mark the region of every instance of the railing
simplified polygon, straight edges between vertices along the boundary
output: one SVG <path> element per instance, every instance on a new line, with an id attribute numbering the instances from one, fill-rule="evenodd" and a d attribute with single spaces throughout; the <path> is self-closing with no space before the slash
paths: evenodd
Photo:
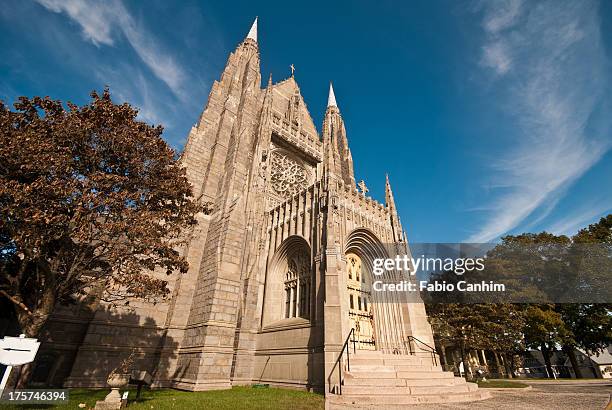
<path id="1" fill-rule="evenodd" d="M 349 341 L 353 343 L 353 350 L 356 354 L 356 347 L 355 332 L 354 328 L 351 328 L 339 354 L 338 358 L 328 377 L 328 383 L 331 387 L 331 378 L 337 366 L 338 372 L 338 390 L 337 394 L 342 395 L 342 386 L 343 382 L 342 377 L 342 360 L 345 349 L 347 353 L 347 371 L 350 371 L 350 354 Z M 331 391 L 333 394 L 334 392 L 332 389 Z"/>
<path id="2" fill-rule="evenodd" d="M 431 354 L 432 359 L 432 363 L 436 366 L 438 365 L 437 362 L 437 354 L 435 348 L 434 348 L 426 343 L 417 338 L 413 336 L 408 336 L 407 339 L 410 354 L 413 355 L 416 353 L 411 342 L 414 341 L 416 346 L 417 342 L 423 345 L 429 349 L 425 349 L 421 347 L 418 347 L 422 350 L 427 352 Z"/>

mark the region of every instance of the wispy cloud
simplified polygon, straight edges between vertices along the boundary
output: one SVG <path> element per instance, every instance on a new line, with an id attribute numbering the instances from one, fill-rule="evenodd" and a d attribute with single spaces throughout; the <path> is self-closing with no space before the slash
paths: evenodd
<path id="1" fill-rule="evenodd" d="M 600 204 L 589 204 L 589 206 L 583 206 L 580 210 L 550 226 L 547 230 L 555 234 L 571 235 L 575 233 L 580 229 L 586 227 L 589 223 L 593 223 L 594 220 L 612 209 L 608 202 L 604 205 Z"/>
<path id="2" fill-rule="evenodd" d="M 515 228 L 537 209 L 552 210 L 552 206 L 573 182 L 598 161 L 609 148 L 610 123 L 604 127 L 607 135 L 591 135 L 589 127 L 591 117 L 601 103 L 609 80 L 606 57 L 601 37 L 597 3 L 590 1 L 577 2 L 567 1 L 523 2 L 519 0 L 485 2 L 483 26 L 487 38 L 482 47 L 482 65 L 485 70 L 493 70 L 497 87 L 505 106 L 515 120 L 515 144 L 491 163 L 496 185 L 502 187 L 493 203 L 488 204 L 489 215 L 480 229 L 468 238 L 467 242 L 484 242 L 492 240 Z"/>
<path id="3" fill-rule="evenodd" d="M 94 71 L 94 75 L 101 81 L 109 85 L 111 93 L 114 99 L 121 102 L 129 102 L 139 109 L 139 119 L 152 124 L 162 124 L 166 127 L 172 127 L 173 123 L 172 117 L 174 113 L 172 107 L 166 103 L 162 95 L 158 95 L 151 90 L 151 86 L 140 69 L 132 66 L 126 63 L 118 63 L 115 67 L 103 66 L 97 67 Z M 126 78 L 122 73 L 131 72 L 130 78 Z"/>
<path id="4" fill-rule="evenodd" d="M 120 0 L 110 0 L 101 2 L 90 0 L 36 0 L 49 11 L 57 13 L 64 13 L 72 20 L 80 26 L 83 38 L 97 46 L 113 46 L 118 36 L 122 34 L 136 53 L 154 75 L 166 84 L 176 96 L 182 100 L 186 99 L 185 84 L 186 76 L 183 69 L 177 64 L 172 56 L 164 52 L 162 46 L 155 41 L 154 35 L 143 27 L 133 18 Z"/>

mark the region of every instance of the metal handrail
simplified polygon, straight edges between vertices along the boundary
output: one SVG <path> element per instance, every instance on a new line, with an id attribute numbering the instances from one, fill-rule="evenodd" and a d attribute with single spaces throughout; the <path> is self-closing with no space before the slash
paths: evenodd
<path id="1" fill-rule="evenodd" d="M 414 341 L 422 344 L 429 348 L 431 350 L 424 349 L 422 348 L 420 349 L 428 352 L 431 353 L 432 361 L 432 363 L 436 366 L 438 365 L 436 356 L 437 354 L 436 349 L 419 339 L 413 336 L 408 336 L 408 345 L 410 352 L 411 355 L 415 355 L 415 351 L 413 350 L 412 345 L 410 342 L 414 340 Z"/>
<path id="2" fill-rule="evenodd" d="M 335 368 L 338 367 L 338 381 L 339 379 L 338 388 L 338 394 L 341 395 L 342 393 L 342 364 L 341 360 L 343 356 L 345 349 L 347 353 L 347 371 L 350 371 L 350 356 L 349 341 L 352 341 L 354 354 L 356 353 L 356 347 L 355 332 L 354 328 L 351 328 L 339 354 L 338 358 L 333 367 L 328 378 L 328 383 L 332 384 L 331 383 L 331 377 L 333 374 Z M 351 336 L 353 337 L 351 340 Z"/>

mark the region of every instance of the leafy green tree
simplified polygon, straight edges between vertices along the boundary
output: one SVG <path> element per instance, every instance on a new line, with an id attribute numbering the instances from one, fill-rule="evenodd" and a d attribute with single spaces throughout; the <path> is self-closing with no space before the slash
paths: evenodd
<path id="1" fill-rule="evenodd" d="M 580 231 L 572 237 L 573 245 L 573 251 L 569 257 L 572 268 L 578 273 L 577 292 L 583 292 L 582 299 L 592 298 L 594 301 L 609 300 L 612 270 L 612 262 L 610 256 L 612 252 L 612 213 Z M 563 341 L 562 348 L 571 361 L 576 377 L 582 377 L 575 354 L 575 349 L 580 348 L 589 354 L 599 354 L 612 343 L 612 304 L 600 303 L 573 303 L 569 304 L 556 304 L 555 309 L 560 315 L 567 328 L 571 331 L 573 337 Z"/>
<path id="2" fill-rule="evenodd" d="M 440 303 L 438 304 L 428 304 L 427 309 L 428 315 L 435 337 L 440 345 L 450 344 L 458 347 L 460 351 L 461 357 L 465 371 L 466 378 L 470 378 L 472 373 L 467 354 L 472 349 L 479 348 L 484 345 L 485 334 L 482 325 L 483 319 L 480 315 L 481 312 L 472 305 L 455 303 Z"/>
<path id="3" fill-rule="evenodd" d="M 552 377 L 553 371 L 551 360 L 552 353 L 556 350 L 556 346 L 573 341 L 573 335 L 564 323 L 560 314 L 554 310 L 554 304 L 543 304 L 541 305 L 533 304 L 527 306 L 525 312 L 525 323 L 524 334 L 527 347 L 541 350 L 549 377 Z"/>
<path id="4" fill-rule="evenodd" d="M 555 311 L 559 313 L 564 324 L 573 336 L 562 339 L 562 349 L 567 355 L 571 363 L 577 378 L 582 378 L 575 352 L 575 348 L 580 348 L 589 354 L 599 354 L 612 343 L 612 306 L 608 304 L 556 304 Z"/>
<path id="5" fill-rule="evenodd" d="M 612 311 L 610 303 L 560 303 L 576 301 L 609 301 L 612 294 L 610 277 L 612 272 L 612 214 L 580 231 L 573 237 L 559 236 L 545 232 L 507 236 L 487 254 L 484 271 L 459 277 L 451 271 L 433 274 L 430 280 L 456 284 L 460 279 L 473 283 L 494 278 L 507 286 L 506 301 L 529 302 L 523 305 L 499 302 L 497 295 L 456 293 L 429 295 L 427 306 L 435 336 L 441 344 L 450 343 L 465 349 L 485 348 L 503 356 L 507 365 L 524 347 L 540 349 L 543 354 L 548 374 L 552 375 L 551 355 L 560 346 L 568 354 L 577 375 L 579 374 L 574 348 L 579 347 L 590 353 L 600 352 L 612 342 Z M 450 301 L 455 303 L 443 305 Z"/>

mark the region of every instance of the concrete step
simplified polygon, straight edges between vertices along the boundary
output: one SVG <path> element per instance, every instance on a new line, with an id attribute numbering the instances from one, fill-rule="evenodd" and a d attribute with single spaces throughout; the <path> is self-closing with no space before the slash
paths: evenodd
<path id="1" fill-rule="evenodd" d="M 430 365 L 435 365 L 433 361 L 429 359 L 420 358 L 416 357 L 409 357 L 407 358 L 393 358 L 383 359 L 383 363 L 386 365 L 409 365 L 413 364 Z"/>
<path id="2" fill-rule="evenodd" d="M 451 372 L 435 371 L 429 372 L 423 371 L 421 372 L 417 371 L 412 370 L 408 371 L 395 372 L 398 378 L 411 379 L 421 379 L 425 377 L 430 378 L 455 378 L 454 374 Z"/>
<path id="3" fill-rule="evenodd" d="M 362 386 L 348 385 L 348 384 L 342 387 L 342 393 L 348 395 L 363 396 L 385 396 L 390 395 L 394 396 L 407 395 L 436 395 L 452 393 L 467 393 L 471 390 L 467 384 L 460 385 L 438 386 Z"/>
<path id="4" fill-rule="evenodd" d="M 421 365 L 407 365 L 404 364 L 400 365 L 392 365 L 392 366 L 395 370 L 396 371 L 400 372 L 405 371 L 424 371 L 439 372 L 443 371 L 441 367 L 437 366 L 429 365 L 425 364 Z"/>
<path id="5" fill-rule="evenodd" d="M 377 372 L 381 371 L 385 372 L 394 371 L 404 371 L 435 372 L 439 372 L 443 370 L 439 367 L 424 365 L 382 365 L 360 364 L 355 364 L 351 362 L 350 365 L 350 370 L 359 370 Z"/>
<path id="6" fill-rule="evenodd" d="M 403 371 L 398 372 L 389 370 L 385 370 L 371 371 L 370 369 L 366 370 L 358 370 L 351 367 L 351 371 L 345 373 L 347 377 L 358 378 L 374 378 L 378 379 L 382 378 L 419 379 L 451 379 L 455 377 L 452 372 L 432 371 L 421 371 L 417 370 Z"/>
<path id="7" fill-rule="evenodd" d="M 449 386 L 466 384 L 465 379 L 457 377 L 453 378 L 437 378 L 409 379 L 387 378 L 357 378 L 347 377 L 345 380 L 345 385 L 349 386 L 405 386 L 409 387 L 414 386 Z"/>
<path id="8" fill-rule="evenodd" d="M 362 386 L 360 385 L 369 386 L 406 386 L 406 379 L 388 378 L 357 378 L 351 377 L 347 373 L 347 377 L 343 380 L 345 380 L 345 386 Z M 430 383 L 432 381 L 426 380 Z"/>
<path id="9" fill-rule="evenodd" d="M 345 373 L 346 377 L 372 379 L 397 379 L 397 373 L 394 371 L 386 371 L 372 372 L 368 370 L 355 370 L 351 369 L 351 371 Z"/>
<path id="10" fill-rule="evenodd" d="M 397 370 L 392 366 L 379 365 L 363 364 L 355 364 L 351 363 L 350 367 L 350 371 L 357 371 L 380 372 L 394 372 Z"/>
<path id="11" fill-rule="evenodd" d="M 370 409 L 381 408 L 382 404 L 385 409 L 400 409 L 406 405 L 446 403 L 452 403 L 474 401 L 486 399 L 491 397 L 490 393 L 482 390 L 469 392 L 419 395 L 356 395 L 352 394 L 332 395 L 326 397 L 326 408 L 330 410 L 343 409 Z"/>

